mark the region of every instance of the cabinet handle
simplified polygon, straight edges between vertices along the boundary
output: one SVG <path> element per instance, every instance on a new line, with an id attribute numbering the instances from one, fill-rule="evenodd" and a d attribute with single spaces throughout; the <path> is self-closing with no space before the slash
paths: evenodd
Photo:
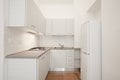
<path id="1" fill-rule="evenodd" d="M 84 54 L 89 55 L 90 55 L 90 53 L 84 52 L 83 51 Z"/>

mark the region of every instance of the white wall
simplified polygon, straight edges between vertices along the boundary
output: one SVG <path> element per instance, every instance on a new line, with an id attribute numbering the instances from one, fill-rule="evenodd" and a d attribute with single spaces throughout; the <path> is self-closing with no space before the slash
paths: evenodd
<path id="1" fill-rule="evenodd" d="M 73 10 L 73 5 L 63 4 L 43 4 L 45 5 L 40 5 L 40 7 L 41 11 L 46 18 L 73 18 L 74 15 Z"/>
<path id="2" fill-rule="evenodd" d="M 75 5 L 78 6 L 78 11 L 82 12 L 80 13 L 83 14 L 88 10 L 91 5 L 93 5 L 93 3 L 97 0 L 74 0 L 74 2 L 75 2 L 79 5 Z"/>
<path id="3" fill-rule="evenodd" d="M 87 17 L 90 19 L 97 20 L 95 21 L 101 22 L 101 0 L 96 0 L 96 2 L 91 6 L 87 12 Z"/>
<path id="4" fill-rule="evenodd" d="M 101 80 L 120 80 L 120 0 L 102 0 L 102 55 L 103 59 L 102 63 L 103 61 L 102 68 L 103 66 L 102 70 L 103 68 L 102 73 L 103 79 Z"/>
<path id="5" fill-rule="evenodd" d="M 5 33 L 5 54 L 8 55 L 6 54 L 11 54 L 25 50 L 29 49 L 30 48 L 38 46 L 38 39 L 39 37 L 33 34 L 28 33 L 23 31 L 23 29 L 17 28 L 6 28 Z"/>
<path id="6" fill-rule="evenodd" d="M 84 21 L 85 17 L 84 19 L 85 12 L 82 12 L 81 7 L 80 3 L 81 4 L 80 0 L 74 0 L 74 12 L 75 12 L 74 16 L 75 20 L 74 31 L 74 40 L 75 44 L 74 42 L 74 47 L 79 48 L 81 48 L 81 23 Z"/>
<path id="7" fill-rule="evenodd" d="M 39 3 L 42 4 L 72 4 L 74 0 L 39 0 Z"/>
<path id="8" fill-rule="evenodd" d="M 4 19 L 3 16 L 4 18 L 3 13 L 3 1 L 5 0 L 0 0 L 0 80 L 4 80 L 4 74 L 3 76 L 4 70 L 4 21 L 3 23 Z"/>
<path id="9" fill-rule="evenodd" d="M 98 3 L 97 2 L 97 6 L 94 7 L 96 8 L 91 11 L 90 12 L 89 10 L 92 5 L 97 1 L 95 0 L 74 0 L 74 9 L 75 15 L 74 13 L 75 21 L 75 29 L 74 30 L 75 34 L 74 32 L 75 37 L 74 38 L 75 42 L 74 46 L 77 47 L 81 47 L 81 24 L 85 22 L 87 20 L 92 19 L 96 20 L 101 21 L 101 17 L 100 4 L 99 5 L 100 1 L 101 0 L 97 0 Z M 89 13 L 88 15 L 88 10 L 89 12 Z"/>
<path id="10" fill-rule="evenodd" d="M 41 36 L 40 39 L 40 46 L 45 47 L 61 47 L 57 44 L 59 43 L 64 44 L 65 47 L 73 47 L 74 45 L 74 40 L 73 36 Z"/>
<path id="11" fill-rule="evenodd" d="M 75 26 L 74 24 L 74 47 L 81 47 L 80 42 L 81 38 L 80 40 L 80 35 L 81 31 L 80 33 L 81 29 L 80 25 L 81 21 L 81 17 L 80 13 L 81 13 L 80 9 L 79 0 L 74 0 L 74 14 L 75 12 L 74 17 L 75 18 L 74 22 Z"/>

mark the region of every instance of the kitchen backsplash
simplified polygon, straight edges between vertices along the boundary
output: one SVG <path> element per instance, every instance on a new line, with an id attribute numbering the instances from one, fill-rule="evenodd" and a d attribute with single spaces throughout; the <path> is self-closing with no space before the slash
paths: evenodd
<path id="1" fill-rule="evenodd" d="M 17 28 L 6 28 L 5 33 L 5 54 L 7 54 L 5 55 L 14 53 L 18 52 L 29 49 L 29 48 L 33 47 L 38 46 L 38 37 L 36 35 L 25 32 Z"/>
<path id="2" fill-rule="evenodd" d="M 66 47 L 73 47 L 74 45 L 74 37 L 72 36 L 41 36 L 40 39 L 40 46 L 43 47 L 60 47 L 59 42 L 62 46 L 63 45 Z"/>
<path id="3" fill-rule="evenodd" d="M 6 55 L 11 54 L 25 50 L 29 49 L 30 48 L 38 46 L 43 47 L 60 47 L 60 45 L 58 44 L 64 45 L 66 47 L 73 47 L 74 45 L 74 38 L 73 36 L 39 36 L 32 34 L 28 33 L 17 28 L 6 28 L 5 33 L 5 53 Z M 40 37 L 40 39 L 38 38 Z"/>

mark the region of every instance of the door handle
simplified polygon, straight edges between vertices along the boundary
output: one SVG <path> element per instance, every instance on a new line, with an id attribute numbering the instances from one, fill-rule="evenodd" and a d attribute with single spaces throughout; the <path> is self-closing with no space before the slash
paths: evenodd
<path id="1" fill-rule="evenodd" d="M 84 52 L 83 51 L 84 54 L 89 55 L 90 55 L 90 53 Z"/>

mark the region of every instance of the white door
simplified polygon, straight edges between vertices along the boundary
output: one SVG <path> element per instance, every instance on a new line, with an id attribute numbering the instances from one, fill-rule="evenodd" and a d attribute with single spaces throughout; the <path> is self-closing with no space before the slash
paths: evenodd
<path id="1" fill-rule="evenodd" d="M 66 66 L 66 52 L 63 50 L 52 50 L 51 53 L 51 67 L 52 69 L 61 68 L 65 68 Z"/>
<path id="2" fill-rule="evenodd" d="M 87 72 L 88 74 L 88 64 L 87 66 L 88 61 L 87 63 L 88 59 L 87 57 L 88 57 L 85 52 L 82 52 L 81 57 L 81 79 L 84 80 L 89 80 L 87 79 L 88 75 Z"/>
<path id="3" fill-rule="evenodd" d="M 87 22 L 83 24 L 81 30 L 81 35 L 82 47 L 82 51 L 89 53 L 90 51 L 90 28 L 88 22 Z"/>
<path id="4" fill-rule="evenodd" d="M 100 46 L 100 27 L 96 22 L 92 22 L 90 21 L 91 22 L 86 22 L 86 23 L 82 25 L 82 51 L 81 64 L 82 62 L 81 67 L 82 65 L 81 69 L 82 73 L 81 72 L 82 76 L 82 80 L 101 80 L 101 63 L 100 59 L 101 61 L 100 57 L 101 59 Z"/>

